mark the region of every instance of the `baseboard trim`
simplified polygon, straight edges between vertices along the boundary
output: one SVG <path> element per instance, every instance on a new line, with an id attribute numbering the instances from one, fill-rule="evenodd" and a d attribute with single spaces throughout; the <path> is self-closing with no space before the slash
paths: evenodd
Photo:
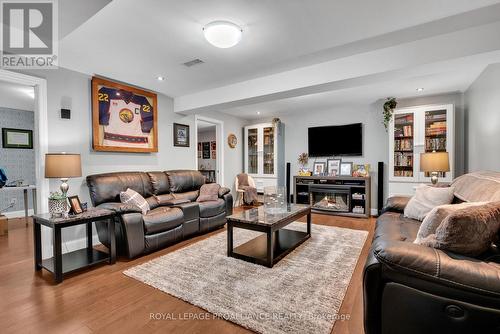
<path id="1" fill-rule="evenodd" d="M 2 214 L 8 218 L 9 219 L 17 218 L 21 218 L 25 217 L 25 211 L 23 210 L 18 210 L 20 211 L 15 211 L 3 212 Z M 28 212 L 28 216 L 32 216 L 34 213 L 33 209 L 29 209 Z"/>

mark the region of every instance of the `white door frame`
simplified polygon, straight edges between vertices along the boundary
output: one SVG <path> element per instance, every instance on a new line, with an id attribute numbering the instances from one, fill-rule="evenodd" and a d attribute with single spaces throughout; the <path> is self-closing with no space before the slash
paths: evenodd
<path id="1" fill-rule="evenodd" d="M 34 107 L 35 133 L 38 135 L 34 137 L 35 157 L 36 180 L 37 194 L 37 206 L 38 212 L 48 212 L 48 203 L 47 199 L 49 194 L 49 180 L 45 178 L 45 154 L 48 153 L 48 126 L 47 103 L 47 84 L 46 79 L 0 69 L 0 80 L 16 84 L 25 85 L 34 87 L 35 96 Z"/>
<path id="2" fill-rule="evenodd" d="M 196 149 L 195 150 L 195 165 L 198 169 L 198 153 L 197 149 L 198 141 L 198 125 L 199 121 L 207 122 L 216 125 L 216 153 L 217 157 L 216 162 L 216 182 L 222 186 L 225 186 L 224 181 L 224 166 L 222 162 L 224 155 L 224 122 L 219 120 L 202 116 L 195 115 L 195 124 L 194 141 Z"/>

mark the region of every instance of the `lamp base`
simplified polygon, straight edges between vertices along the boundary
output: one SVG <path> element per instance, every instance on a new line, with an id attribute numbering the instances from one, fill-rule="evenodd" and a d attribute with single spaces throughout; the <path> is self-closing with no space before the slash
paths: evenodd
<path id="1" fill-rule="evenodd" d="M 435 185 L 438 183 L 438 172 L 432 172 L 431 175 L 431 182 L 434 186 Z"/>
<path id="2" fill-rule="evenodd" d="M 63 195 L 63 196 L 67 197 L 67 193 L 69 189 L 69 185 L 67 184 L 68 178 L 62 178 L 60 179 L 62 183 L 61 182 L 60 188 Z"/>

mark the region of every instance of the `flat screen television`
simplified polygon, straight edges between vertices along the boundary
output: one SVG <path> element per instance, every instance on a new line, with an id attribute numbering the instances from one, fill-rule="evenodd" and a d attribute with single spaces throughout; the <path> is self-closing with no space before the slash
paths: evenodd
<path id="1" fill-rule="evenodd" d="M 308 130 L 308 152 L 310 157 L 346 156 L 362 156 L 362 123 L 356 123 L 346 125 L 332 126 L 310 127 Z"/>

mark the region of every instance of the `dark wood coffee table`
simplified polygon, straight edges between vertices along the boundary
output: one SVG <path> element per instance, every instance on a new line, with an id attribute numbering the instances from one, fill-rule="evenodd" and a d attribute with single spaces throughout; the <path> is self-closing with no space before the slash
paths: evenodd
<path id="1" fill-rule="evenodd" d="M 311 207 L 308 205 L 294 204 L 290 204 L 284 213 L 267 213 L 264 206 L 243 211 L 227 217 L 227 255 L 231 257 L 266 266 L 270 268 L 298 246 L 311 237 Z M 233 249 L 233 227 L 245 229 L 266 233 Z M 307 215 L 307 232 L 285 229 L 284 227 L 302 217 Z"/>

